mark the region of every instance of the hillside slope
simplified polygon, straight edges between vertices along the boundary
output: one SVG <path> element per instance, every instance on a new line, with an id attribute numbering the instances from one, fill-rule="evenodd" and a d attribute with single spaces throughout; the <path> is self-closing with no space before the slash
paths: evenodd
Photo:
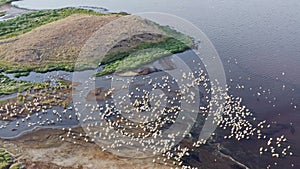
<path id="1" fill-rule="evenodd" d="M 117 70 L 121 61 L 123 66 L 121 70 L 131 69 L 155 60 L 161 57 L 186 50 L 193 44 L 191 38 L 166 26 L 161 26 L 155 23 L 133 15 L 115 14 L 102 14 L 75 8 L 67 8 L 57 10 L 39 11 L 23 15 L 14 19 L 8 21 L 0 22 L 0 54 L 0 72 L 13 73 L 20 73 L 16 76 L 23 75 L 27 75 L 29 71 L 44 72 L 55 70 L 64 70 L 71 71 L 97 67 L 100 62 L 103 64 L 110 64 L 103 72 L 103 74 L 111 73 Z M 153 51 L 142 52 L 147 49 L 155 49 Z M 135 65 L 130 64 L 139 58 Z M 75 67 L 75 63 L 81 63 L 81 65 Z M 129 58 L 134 52 L 136 56 Z"/>
<path id="2" fill-rule="evenodd" d="M 0 57 L 1 63 L 5 63 L 6 66 L 19 67 L 17 66 L 28 67 L 37 67 L 44 66 L 48 64 L 65 63 L 74 62 L 81 48 L 85 43 L 86 41 L 98 28 L 119 17 L 118 15 L 113 15 L 99 16 L 79 14 L 75 14 L 68 17 L 42 26 L 22 35 L 8 39 L 0 40 Z"/>

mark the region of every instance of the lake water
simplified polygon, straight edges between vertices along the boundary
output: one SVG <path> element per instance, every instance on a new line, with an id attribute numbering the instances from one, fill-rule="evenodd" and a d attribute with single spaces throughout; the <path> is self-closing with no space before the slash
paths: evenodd
<path id="1" fill-rule="evenodd" d="M 292 125 L 296 132 L 291 134 L 289 128 L 279 130 L 276 135 L 284 134 L 293 145 L 295 156 L 288 159 L 278 160 L 281 162 L 274 168 L 290 168 L 292 162 L 299 169 L 300 145 L 295 144 L 300 141 L 299 131 L 300 131 L 300 47 L 300 24 L 299 20 L 300 12 L 300 2 L 296 0 L 287 1 L 279 0 L 271 0 L 261 1 L 257 0 L 249 1 L 242 1 L 228 0 L 224 1 L 208 0 L 192 0 L 188 1 L 170 0 L 161 1 L 157 0 L 144 0 L 122 1 L 112 0 L 108 1 L 100 0 L 96 1 L 92 0 L 67 0 L 63 1 L 55 0 L 25 0 L 12 3 L 22 8 L 39 9 L 59 8 L 71 6 L 90 6 L 103 7 L 116 12 L 123 11 L 131 13 L 148 12 L 162 12 L 176 15 L 190 21 L 203 31 L 211 40 L 218 52 L 224 65 L 228 82 L 231 87 L 230 93 L 243 98 L 243 103 L 255 113 L 258 119 L 266 119 L 270 122 L 276 122 L 277 124 Z M 258 154 L 257 147 L 261 144 L 253 140 L 238 143 L 242 149 L 247 150 L 241 156 L 251 156 L 251 154 Z M 265 159 L 254 156 L 243 162 L 254 168 L 259 168 L 274 161 L 270 158 Z M 244 85 L 245 89 L 237 89 L 236 85 Z M 239 150 L 231 149 L 234 151 L 241 153 Z M 228 142 L 232 145 L 236 145 L 236 143 Z"/>
<path id="2" fill-rule="evenodd" d="M 12 3 L 24 8 L 39 9 L 59 8 L 70 6 L 91 6 L 104 7 L 112 11 L 124 11 L 132 13 L 147 12 L 163 12 L 173 14 L 186 19 L 190 21 L 206 33 L 216 47 L 222 59 L 237 59 L 238 63 L 247 69 L 261 75 L 266 75 L 274 78 L 278 77 L 282 80 L 291 82 L 300 86 L 300 76 L 296 70 L 299 70 L 300 60 L 299 54 L 300 48 L 300 23 L 297 18 L 300 16 L 300 2 L 293 0 L 288 2 L 279 0 L 277 1 L 269 0 L 263 1 L 255 0 L 250 2 L 229 0 L 225 1 L 205 0 L 201 1 L 193 0 L 187 2 L 175 0 L 167 0 L 163 1 L 155 0 L 146 0 L 142 1 L 136 0 L 129 2 L 113 0 L 108 1 L 100 0 L 96 1 L 90 0 L 80 1 L 82 0 L 68 0 L 64 1 L 54 0 L 42 0 L 38 1 L 32 0 L 25 0 Z M 282 72 L 285 72 L 285 76 L 281 76 Z"/>

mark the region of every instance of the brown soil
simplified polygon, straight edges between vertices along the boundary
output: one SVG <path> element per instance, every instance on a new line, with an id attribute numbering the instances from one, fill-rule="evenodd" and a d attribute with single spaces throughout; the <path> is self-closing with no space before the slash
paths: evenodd
<path id="1" fill-rule="evenodd" d="M 67 169 L 79 169 L 83 168 L 101 169 L 105 168 L 112 169 L 154 169 L 172 168 L 171 164 L 166 166 L 161 164 L 152 162 L 152 158 L 136 159 L 132 159 L 122 158 L 105 151 L 102 151 L 100 147 L 91 141 L 86 142 L 83 138 L 66 138 L 65 136 L 67 132 L 59 129 L 37 129 L 33 131 L 22 135 L 17 138 L 8 140 L 0 139 L 0 144 L 6 149 L 15 155 L 16 159 L 24 164 L 29 169 L 60 169 L 58 168 Z M 199 155 L 199 159 L 192 157 L 186 162 L 201 168 L 231 169 L 235 167 L 242 168 L 226 157 L 222 156 L 218 151 L 217 147 L 204 145 L 193 150 Z M 187 147 L 192 148 L 192 141 L 188 139 L 184 139 L 181 145 Z M 72 129 L 72 133 L 84 133 L 81 127 Z M 64 136 L 65 140 L 61 141 L 60 136 Z"/>
<path id="2" fill-rule="evenodd" d="M 104 101 L 110 98 L 111 98 L 112 95 L 109 89 L 105 89 L 104 87 L 101 87 L 94 89 L 89 92 L 86 98 L 87 101 Z"/>
<path id="3" fill-rule="evenodd" d="M 13 38 L 2 40 L 0 42 L 0 59 L 8 63 L 28 64 L 35 65 L 49 63 L 55 63 L 59 61 L 61 63 L 67 63 L 76 59 L 75 57 L 78 56 L 80 50 L 86 41 L 98 28 L 119 17 L 118 15 L 114 15 L 100 16 L 88 15 L 76 14 L 66 18 L 50 23 L 35 29 L 25 34 Z"/>
<path id="4" fill-rule="evenodd" d="M 61 168 L 66 169 L 80 169 L 82 168 L 101 169 L 105 168 L 110 169 L 150 169 L 156 168 L 158 169 L 169 168 L 171 167 L 158 164 L 154 164 L 151 159 L 130 159 L 120 158 L 109 153 L 101 150 L 99 146 L 91 142 L 86 142 L 77 139 L 75 145 L 72 139 L 63 141 L 60 140 L 59 136 L 67 134 L 66 132 L 58 129 L 40 129 L 11 140 L 0 140 L 0 144 L 15 155 L 19 161 L 26 165 L 26 168 L 33 169 L 57 169 Z M 80 128 L 75 130 L 82 132 Z"/>

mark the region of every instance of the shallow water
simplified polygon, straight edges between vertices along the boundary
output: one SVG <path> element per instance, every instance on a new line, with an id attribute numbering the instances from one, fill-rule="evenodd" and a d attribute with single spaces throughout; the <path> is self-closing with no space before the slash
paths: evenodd
<path id="1" fill-rule="evenodd" d="M 186 19 L 190 21 L 202 30 L 210 38 L 217 50 L 223 62 L 228 82 L 231 87 L 230 93 L 236 96 L 242 96 L 244 104 L 254 112 L 258 119 L 266 119 L 270 122 L 275 122 L 278 124 L 288 125 L 292 123 L 296 131 L 293 135 L 289 129 L 282 129 L 276 134 L 285 134 L 293 145 L 294 149 L 295 159 L 283 161 L 276 168 L 291 168 L 291 163 L 295 164 L 295 168 L 299 168 L 300 164 L 297 158 L 300 154 L 300 145 L 295 144 L 300 141 L 298 132 L 300 129 L 300 119 L 299 115 L 300 99 L 300 38 L 300 23 L 298 19 L 300 15 L 300 4 L 297 0 L 287 1 L 277 1 L 271 0 L 261 1 L 257 0 L 251 1 L 236 1 L 232 0 L 224 1 L 206 0 L 202 1 L 194 0 L 190 1 L 168 0 L 164 1 L 152 0 L 147 0 L 141 1 L 135 0 L 130 3 L 116 0 L 106 1 L 101 0 L 97 1 L 89 0 L 84 1 L 78 0 L 68 0 L 64 1 L 52 0 L 25 0 L 12 3 L 25 8 L 35 9 L 58 8 L 72 6 L 91 6 L 104 7 L 112 11 L 123 11 L 132 13 L 143 12 L 163 12 L 173 14 Z M 258 168 L 265 167 L 266 163 L 271 163 L 273 158 L 254 158 L 251 160 L 241 162 L 251 164 L 252 168 Z M 257 147 L 260 144 L 254 140 L 239 143 L 241 148 L 249 150 L 249 154 L 258 154 Z M 244 85 L 245 89 L 237 89 L 236 85 Z M 231 147 L 232 151 L 238 153 L 239 149 Z M 235 143 L 229 141 L 229 143 L 236 145 Z"/>
<path id="2" fill-rule="evenodd" d="M 69 110 L 65 113 L 63 113 L 63 108 L 57 106 L 51 109 L 50 109 L 45 113 L 39 112 L 38 115 L 33 114 L 30 119 L 21 122 L 23 118 L 18 119 L 11 122 L 7 124 L 4 122 L 0 122 L 0 126 L 5 124 L 5 128 L 0 128 L 0 138 L 13 138 L 18 136 L 23 133 L 31 130 L 37 127 L 57 128 L 68 127 L 73 127 L 79 125 L 79 121 L 77 119 L 74 115 L 74 110 Z M 40 82 L 51 81 L 55 86 L 56 79 L 61 78 L 75 82 L 79 82 L 83 84 L 91 78 L 93 74 L 100 71 L 102 66 L 97 69 L 98 70 L 88 70 L 76 72 L 76 77 L 80 77 L 80 81 L 74 80 L 73 75 L 74 72 L 60 71 L 54 71 L 45 73 L 41 73 L 31 72 L 28 76 L 24 76 L 17 78 L 14 77 L 13 74 L 8 74 L 2 73 L 14 80 L 22 80 L 34 82 Z M 104 75 L 106 76 L 97 77 L 95 83 L 93 87 L 97 88 L 99 87 L 110 88 L 112 85 L 111 79 L 111 75 Z M 185 62 L 190 63 L 196 58 L 191 57 L 192 52 L 193 51 L 189 50 L 175 55 L 169 56 L 169 58 L 177 57 L 184 58 L 190 58 L 185 60 Z M 57 116 L 51 112 L 56 109 L 62 116 L 63 120 L 62 122 L 56 122 Z M 13 94 L 9 95 L 0 97 L 0 101 L 2 100 L 6 100 L 11 98 L 15 98 L 18 94 Z M 48 121 L 54 120 L 55 123 L 48 125 L 49 124 L 41 125 L 37 124 L 38 121 L 41 122 L 45 120 Z M 154 72 L 152 76 L 157 77 L 161 76 L 159 72 Z M 73 119 L 68 119 L 69 114 L 73 116 Z M 17 128 L 16 123 L 20 121 L 20 124 Z M 158 64 L 158 60 L 152 63 L 154 64 Z M 34 125 L 28 126 L 29 123 L 34 123 Z M 80 90 L 80 87 L 77 86 L 76 89 Z M 73 104 L 68 106 L 73 107 Z"/>
<path id="3" fill-rule="evenodd" d="M 71 72 L 61 71 L 50 71 L 52 72 L 43 73 L 29 72 L 31 73 L 27 76 L 22 76 L 18 78 L 14 77 L 14 75 L 12 74 L 8 74 L 2 73 L 5 75 L 14 80 L 21 80 L 35 82 L 42 82 L 50 80 L 56 80 L 58 78 L 62 78 L 66 80 L 72 80 L 71 77 L 72 73 Z"/>
<path id="4" fill-rule="evenodd" d="M 55 107 L 47 110 L 47 113 L 44 113 L 40 112 L 36 114 L 32 114 L 29 119 L 23 118 L 19 118 L 16 120 L 8 123 L 6 122 L 0 122 L 0 126 L 2 125 L 6 126 L 0 130 L 0 137 L 3 138 L 14 138 L 24 133 L 32 130 L 39 127 L 40 128 L 65 128 L 77 126 L 79 123 L 77 119 L 74 114 L 74 110 L 69 110 L 64 113 L 63 114 L 64 109 L 60 107 Z M 53 110 L 57 110 L 62 117 L 62 121 L 57 121 L 58 116 L 52 113 Z M 71 119 L 70 120 L 69 115 L 73 115 Z M 15 124 L 19 124 L 18 126 Z"/>

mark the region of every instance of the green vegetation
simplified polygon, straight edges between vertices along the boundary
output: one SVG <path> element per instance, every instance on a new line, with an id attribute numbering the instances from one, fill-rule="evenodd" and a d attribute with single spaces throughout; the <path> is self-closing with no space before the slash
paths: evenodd
<path id="1" fill-rule="evenodd" d="M 119 72 L 127 70 L 131 70 L 139 67 L 148 63 L 150 63 L 162 57 L 167 56 L 172 54 L 170 51 L 166 50 L 157 49 L 153 48 L 154 49 L 147 49 L 140 51 L 138 51 L 135 53 L 130 54 L 130 55 L 122 60 L 118 60 L 113 63 L 106 65 L 102 72 L 96 73 L 95 76 L 100 76 L 111 73 L 115 72 Z"/>
<path id="2" fill-rule="evenodd" d="M 44 66 L 46 67 L 28 68 L 24 65 L 25 66 L 21 68 L 19 67 L 11 67 L 4 65 L 3 66 L 0 62 L 0 72 L 4 72 L 7 74 L 14 74 L 14 77 L 18 78 L 22 76 L 28 76 L 32 70 L 33 71 L 39 73 L 44 73 L 52 71 L 64 70 L 67 71 L 72 72 L 74 69 L 73 63 L 69 64 L 64 64 L 48 65 Z M 85 68 L 82 68 L 82 70 L 85 70 Z"/>
<path id="3" fill-rule="evenodd" d="M 137 68 L 148 63 L 150 63 L 162 57 L 177 53 L 182 52 L 188 49 L 192 46 L 193 42 L 189 37 L 180 33 L 175 31 L 177 35 L 171 35 L 177 38 L 169 37 L 162 41 L 157 43 L 145 43 L 138 46 L 128 51 L 114 54 L 107 55 L 101 62 L 103 64 L 108 64 L 104 68 L 102 72 L 96 73 L 95 76 L 100 76 L 118 71 L 118 72 Z"/>
<path id="4" fill-rule="evenodd" d="M 194 42 L 192 38 L 191 37 L 184 34 L 175 30 L 176 29 L 173 29 L 168 26 L 160 26 L 158 25 L 160 28 L 161 29 L 168 35 L 166 36 L 172 37 L 181 42 L 185 44 L 186 46 L 191 47 L 194 45 Z"/>
<path id="5" fill-rule="evenodd" d="M 48 65 L 44 67 L 40 68 L 38 68 L 34 69 L 35 72 L 40 73 L 45 73 L 51 71 L 63 70 L 71 72 L 75 69 L 74 68 L 73 63 L 72 65 L 62 64 L 59 65 L 59 64 L 55 65 Z"/>
<path id="6" fill-rule="evenodd" d="M 190 37 L 179 32 L 167 26 L 160 26 L 156 24 L 162 31 L 166 33 L 166 38 L 159 42 L 152 42 L 142 43 L 135 47 L 131 48 L 126 51 L 110 53 L 101 60 L 101 64 L 107 64 L 102 72 L 95 75 L 99 76 L 117 71 L 120 71 L 133 69 L 145 64 L 152 62 L 161 57 L 184 51 L 192 47 L 193 41 Z M 25 14 L 10 20 L 0 22 L 0 39 L 8 38 L 20 35 L 30 31 L 38 27 L 46 24 L 69 16 L 73 14 L 105 15 L 91 10 L 72 8 L 62 8 L 64 9 L 47 10 L 37 11 Z M 8 64 L 7 65 L 4 60 L 0 64 L 0 72 L 13 73 L 15 77 L 27 76 L 32 71 L 43 73 L 59 70 L 74 71 L 74 61 L 71 60 L 66 62 L 56 64 L 52 63 L 50 64 L 45 63 L 37 66 L 28 65 Z M 96 68 L 95 64 L 83 63 L 78 68 L 76 65 L 76 71 Z M 9 93 L 16 90 L 14 85 L 4 87 L 1 84 L 1 90 L 2 94 Z M 21 84 L 26 88 L 31 85 L 27 84 Z M 99 63 L 97 59 L 94 63 Z"/>
<path id="7" fill-rule="evenodd" d="M 101 64 L 106 64 L 103 71 L 95 74 L 96 77 L 105 75 L 106 74 L 134 69 L 146 64 L 154 61 L 162 57 L 177 53 L 179 53 L 191 48 L 194 43 L 192 38 L 173 29 L 168 26 L 162 26 L 156 25 L 162 30 L 166 33 L 167 37 L 165 40 L 155 43 L 143 43 L 134 48 L 129 50 L 129 51 L 110 54 L 106 55 L 101 62 Z"/>
<path id="8" fill-rule="evenodd" d="M 0 74 L 0 95 L 5 95 L 17 92 L 22 92 L 32 87 L 37 86 L 43 85 L 43 83 L 36 83 L 24 81 L 19 81 L 13 80 L 8 77 L 3 75 L 4 74 Z"/>
<path id="9" fill-rule="evenodd" d="M 119 63 L 117 68 L 116 71 L 121 71 L 134 69 L 151 62 L 164 56 L 167 56 L 172 54 L 171 52 L 167 50 L 149 49 L 144 49 L 146 50 L 139 51 L 136 53 L 131 54 L 130 56 L 124 59 Z"/>
<path id="10" fill-rule="evenodd" d="M 0 0 L 0 6 L 13 1 L 14 0 Z"/>
<path id="11" fill-rule="evenodd" d="M 4 11 L 0 11 L 0 17 L 4 16 L 6 12 Z"/>
<path id="12" fill-rule="evenodd" d="M 19 163 L 14 163 L 12 155 L 5 150 L 6 149 L 0 148 L 0 169 L 23 169 L 24 167 Z"/>
<path id="13" fill-rule="evenodd" d="M 19 73 L 15 73 L 14 76 L 14 77 L 18 78 L 22 76 L 27 76 L 31 73 L 29 72 L 17 72 Z"/>
<path id="14" fill-rule="evenodd" d="M 0 148 L 0 167 L 1 169 L 3 168 L 7 168 L 13 163 L 13 159 L 11 155 L 2 148 Z"/>
<path id="15" fill-rule="evenodd" d="M 131 54 L 141 50 L 147 49 L 154 48 L 165 50 L 170 52 L 171 53 L 177 53 L 182 52 L 193 46 L 193 41 L 190 37 L 179 32 L 167 26 L 159 26 L 166 34 L 168 37 L 163 41 L 156 43 L 143 43 L 132 49 L 128 51 L 110 54 L 105 56 L 101 61 L 102 64 L 108 64 L 118 60 L 122 60 L 122 59 L 127 57 Z"/>
<path id="16" fill-rule="evenodd" d="M 18 163 L 14 163 L 16 164 L 11 165 L 9 169 L 23 169 L 26 168 L 22 165 Z"/>
<path id="17" fill-rule="evenodd" d="M 90 10 L 74 8 L 62 8 L 64 9 L 47 10 L 37 11 L 25 14 L 22 15 L 13 19 L 0 22 L 0 39 L 8 38 L 11 37 L 26 33 L 40 26 L 69 16 L 73 14 L 79 14 L 100 15 L 98 16 L 103 15 L 103 14 Z"/>

